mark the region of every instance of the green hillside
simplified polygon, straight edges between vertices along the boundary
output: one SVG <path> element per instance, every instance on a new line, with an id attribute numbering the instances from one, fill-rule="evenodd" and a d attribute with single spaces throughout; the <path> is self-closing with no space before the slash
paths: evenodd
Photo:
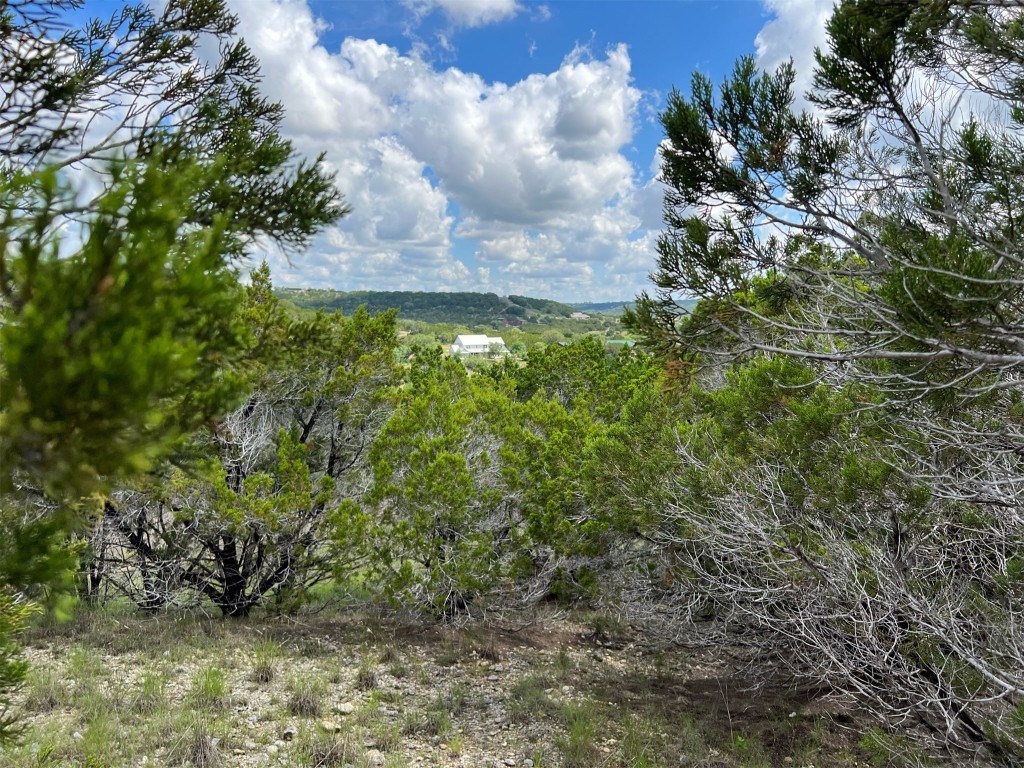
<path id="1" fill-rule="evenodd" d="M 621 315 L 624 308 L 633 308 L 634 304 L 632 300 L 627 300 L 612 302 L 599 302 L 577 303 L 573 305 L 576 310 L 589 314 L 596 314 Z"/>
<path id="2" fill-rule="evenodd" d="M 394 308 L 398 310 L 403 320 L 419 320 L 431 323 L 449 323 L 469 326 L 485 324 L 496 325 L 504 318 L 519 318 L 525 321 L 547 317 L 568 318 L 577 308 L 554 301 L 518 296 L 501 297 L 493 293 L 455 292 L 354 291 L 348 292 L 320 289 L 280 289 L 275 292 L 282 298 L 303 309 L 316 310 L 322 309 L 350 314 L 359 306 L 365 304 L 372 313 Z"/>
<path id="3" fill-rule="evenodd" d="M 569 317 L 572 313 L 576 311 L 575 307 L 550 300 L 544 299 L 536 299 L 523 296 L 509 295 L 507 300 L 517 306 L 545 315 L 551 315 L 559 317 Z"/>
<path id="4" fill-rule="evenodd" d="M 618 316 L 622 314 L 624 309 L 633 309 L 635 305 L 634 301 L 603 302 L 576 303 L 572 306 L 577 310 L 591 315 L 598 314 L 611 315 Z M 681 299 L 676 303 L 687 311 L 692 311 L 698 302 L 698 299 Z"/>

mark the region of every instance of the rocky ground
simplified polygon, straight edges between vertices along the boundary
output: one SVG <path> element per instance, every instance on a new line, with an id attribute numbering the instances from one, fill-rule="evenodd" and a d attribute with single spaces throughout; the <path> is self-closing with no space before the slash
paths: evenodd
<path id="1" fill-rule="evenodd" d="M 192 616 L 137 617 L 92 613 L 68 625 L 35 630 L 29 638 L 30 679 L 18 703 L 29 725 L 21 745 L 0 754 L 0 765 L 11 766 L 277 766 L 654 766 L 866 766 L 848 706 L 828 699 L 776 689 L 754 694 L 720 654 L 657 650 L 640 645 L 626 628 L 611 640 L 586 618 L 547 620 L 516 626 L 413 627 L 348 615 L 229 622 Z"/>

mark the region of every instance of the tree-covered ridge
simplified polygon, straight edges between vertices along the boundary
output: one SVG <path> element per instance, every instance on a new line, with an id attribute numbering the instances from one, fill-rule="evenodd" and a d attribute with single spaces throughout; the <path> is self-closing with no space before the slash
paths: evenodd
<path id="1" fill-rule="evenodd" d="M 619 302 L 600 302 L 574 303 L 573 306 L 579 311 L 592 314 L 622 315 L 627 312 L 635 310 L 637 304 L 633 301 L 621 301 Z M 682 311 L 691 312 L 698 303 L 700 299 L 678 298 L 676 302 Z"/>
<path id="2" fill-rule="evenodd" d="M 525 320 L 547 317 L 567 318 L 577 309 L 554 301 L 517 296 L 501 297 L 493 293 L 459 292 L 358 291 L 344 292 L 322 289 L 278 289 L 277 294 L 283 299 L 303 309 L 337 311 L 348 314 L 363 305 L 371 312 L 380 312 L 395 308 L 403 319 L 437 323 L 444 323 L 468 325 L 492 325 L 500 323 L 503 318 L 520 318 Z"/>
<path id="3" fill-rule="evenodd" d="M 530 298 L 525 296 L 509 295 L 508 301 L 522 308 L 544 314 L 562 317 L 568 317 L 575 311 L 573 307 L 550 300 Z"/>
<path id="4" fill-rule="evenodd" d="M 634 307 L 634 301 L 622 301 L 620 302 L 602 302 L 574 303 L 573 305 L 577 311 L 592 314 L 601 314 L 620 315 L 625 309 Z"/>

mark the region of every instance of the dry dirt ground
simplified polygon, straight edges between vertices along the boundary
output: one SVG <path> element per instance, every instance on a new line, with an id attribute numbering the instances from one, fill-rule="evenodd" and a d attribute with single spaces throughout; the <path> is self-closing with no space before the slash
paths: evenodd
<path id="1" fill-rule="evenodd" d="M 517 766 L 583 768 L 594 766 L 867 766 L 852 710 L 817 693 L 795 692 L 779 686 L 752 693 L 742 673 L 721 654 L 645 648 L 629 630 L 595 633 L 592 619 L 553 617 L 521 626 L 474 624 L 458 627 L 408 626 L 350 614 L 226 621 L 186 615 L 148 617 L 88 611 L 70 624 L 34 629 L 27 639 L 31 674 L 17 706 L 29 725 L 20 745 L 0 753 L 1 766 L 200 766 Z"/>

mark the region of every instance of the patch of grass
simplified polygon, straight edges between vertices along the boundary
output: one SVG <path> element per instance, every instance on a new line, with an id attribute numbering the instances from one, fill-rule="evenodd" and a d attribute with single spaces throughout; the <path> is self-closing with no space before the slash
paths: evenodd
<path id="1" fill-rule="evenodd" d="M 455 756 L 461 756 L 464 749 L 464 741 L 462 735 L 456 734 L 449 738 L 447 744 L 449 752 Z"/>
<path id="2" fill-rule="evenodd" d="M 900 734 L 890 732 L 878 727 L 874 727 L 865 732 L 860 741 L 860 747 L 867 754 L 871 765 L 881 768 L 908 768 L 934 764 L 923 750 L 908 738 Z"/>
<path id="3" fill-rule="evenodd" d="M 71 703 L 83 719 L 87 721 L 103 717 L 121 708 L 124 703 L 123 698 L 117 690 L 112 690 L 109 695 L 98 680 L 88 680 L 74 686 L 71 690 Z"/>
<path id="4" fill-rule="evenodd" d="M 344 681 L 345 677 L 343 673 L 343 665 L 335 663 L 330 665 L 328 670 L 326 679 L 330 685 L 339 685 Z"/>
<path id="5" fill-rule="evenodd" d="M 740 765 L 752 768 L 769 768 L 770 762 L 757 736 L 737 734 L 732 739 L 730 750 L 739 761 Z"/>
<path id="6" fill-rule="evenodd" d="M 65 705 L 69 698 L 69 692 L 64 675 L 51 668 L 35 666 L 31 668 L 26 681 L 26 692 L 24 706 L 27 711 L 33 713 L 46 713 Z"/>
<path id="7" fill-rule="evenodd" d="M 492 662 L 499 662 L 503 659 L 500 650 L 493 639 L 488 639 L 475 645 L 475 650 L 480 658 Z"/>
<path id="8" fill-rule="evenodd" d="M 653 656 L 607 652 L 617 663 L 590 670 L 587 650 L 573 645 L 538 646 L 498 636 L 510 673 L 496 703 L 488 686 L 476 688 L 476 678 L 488 675 L 483 659 L 497 660 L 497 648 L 487 642 L 491 628 L 435 629 L 417 649 L 396 640 L 396 628 L 386 624 L 367 636 L 362 618 L 316 617 L 299 626 L 276 622 L 265 627 L 277 642 L 254 633 L 252 624 L 227 623 L 209 628 L 210 620 L 174 614 L 160 618 L 86 616 L 84 628 L 54 627 L 48 647 L 57 660 L 34 668 L 20 698 L 22 709 L 39 717 L 22 742 L 0 750 L 3 768 L 129 768 L 148 755 L 149 763 L 179 768 L 234 764 L 233 749 L 250 738 L 263 745 L 279 737 L 286 722 L 298 722 L 301 731 L 275 761 L 296 768 L 368 768 L 368 742 L 385 753 L 384 768 L 407 765 L 409 754 L 400 747 L 410 737 L 448 754 L 447 762 L 471 761 L 480 745 L 456 728 L 474 719 L 489 728 L 485 747 L 505 737 L 527 744 L 534 767 L 653 768 L 687 765 L 704 768 L 766 768 L 791 757 L 793 768 L 815 765 L 851 768 L 867 764 L 868 753 L 879 768 L 903 768 L 917 762 L 909 756 L 914 745 L 888 732 L 875 734 L 859 750 L 848 732 L 837 729 L 826 719 L 789 718 L 788 694 L 773 692 L 783 704 L 735 695 L 731 713 L 717 704 L 717 697 L 674 672 L 685 667 L 675 649 Z M 140 637 L 138 655 L 110 659 L 113 638 L 127 628 Z M 356 705 L 352 713 L 335 717 L 327 709 L 341 692 Z M 230 689 L 237 675 L 245 690 L 261 689 L 250 701 Z M 302 661 L 303 649 L 316 649 L 320 662 Z M 528 663 L 534 671 L 519 679 L 515 672 Z M 301 670 L 317 664 L 311 679 L 303 679 Z M 503 709 L 501 733 L 490 727 Z M 401 686 L 389 685 L 395 676 L 406 678 Z M 439 671 L 436 661 L 457 669 Z"/>
<path id="9" fill-rule="evenodd" d="M 455 715 L 462 713 L 468 705 L 469 691 L 466 685 L 462 683 L 457 683 L 438 698 L 443 704 L 445 709 Z"/>
<path id="10" fill-rule="evenodd" d="M 664 722 L 653 721 L 637 715 L 629 715 L 623 725 L 620 754 L 622 763 L 630 768 L 668 768 L 667 756 L 672 753 L 669 743 L 668 734 L 664 728 Z M 694 757 L 698 754 L 685 753 Z"/>
<path id="11" fill-rule="evenodd" d="M 448 733 L 452 727 L 452 722 L 450 714 L 444 708 L 438 707 L 432 707 L 426 710 L 426 733 L 432 736 L 442 736 Z"/>
<path id="12" fill-rule="evenodd" d="M 666 730 L 671 733 L 679 751 L 683 754 L 696 756 L 706 754 L 709 750 L 707 737 L 702 727 L 690 717 L 682 717 L 676 722 L 675 727 Z"/>
<path id="13" fill-rule="evenodd" d="M 153 710 L 139 715 L 135 721 L 138 725 L 136 733 L 140 752 L 151 752 L 172 742 L 183 730 L 180 717 L 175 709 L 168 706 L 168 702 L 164 702 Z M 194 718 L 194 711 L 188 714 Z"/>
<path id="14" fill-rule="evenodd" d="M 220 631 L 212 626 L 207 618 L 186 610 L 172 610 L 154 617 L 139 621 L 139 631 L 124 634 L 138 637 L 139 651 L 148 653 L 172 663 L 182 663 L 195 653 L 207 653 L 219 649 L 222 640 Z"/>
<path id="15" fill-rule="evenodd" d="M 251 679 L 255 682 L 265 684 L 271 682 L 275 679 L 278 659 L 282 656 L 282 649 L 280 644 L 271 639 L 263 638 L 253 647 Z"/>
<path id="16" fill-rule="evenodd" d="M 365 605 L 371 601 L 376 593 L 372 585 L 368 584 L 364 577 L 355 577 L 345 580 L 327 580 L 307 589 L 304 596 L 303 607 L 304 612 L 316 614 L 331 606 L 356 606 Z"/>
<path id="17" fill-rule="evenodd" d="M 167 683 L 164 675 L 157 671 L 147 671 L 143 674 L 131 699 L 131 707 L 134 712 L 141 714 L 149 714 L 155 711 L 165 704 Z"/>
<path id="18" fill-rule="evenodd" d="M 591 631 L 588 636 L 591 641 L 600 646 L 614 648 L 619 647 L 625 643 L 629 635 L 630 626 L 617 617 L 605 614 L 596 614 L 591 617 Z"/>
<path id="19" fill-rule="evenodd" d="M 168 755 L 172 763 L 191 766 L 195 768 L 216 768 L 221 764 L 220 739 L 213 736 L 205 719 L 201 717 L 196 717 L 188 724 L 184 733 L 174 742 L 170 746 Z"/>
<path id="20" fill-rule="evenodd" d="M 287 710 L 291 715 L 299 717 L 318 717 L 323 714 L 326 691 L 326 686 L 322 680 L 315 677 L 306 676 L 293 678 L 288 682 L 289 695 Z"/>
<path id="21" fill-rule="evenodd" d="M 386 753 L 395 751 L 401 743 L 401 732 L 399 726 L 381 723 L 377 723 L 371 729 L 373 740 L 380 751 Z"/>
<path id="22" fill-rule="evenodd" d="M 107 764 L 111 753 L 120 754 L 118 747 L 118 725 L 114 717 L 108 713 L 95 713 L 90 719 L 77 743 L 83 762 L 87 766 L 99 766 Z"/>
<path id="23" fill-rule="evenodd" d="M 407 735 L 420 734 L 431 736 L 442 736 L 448 733 L 452 727 L 451 714 L 444 696 L 442 695 L 433 700 L 424 710 L 407 713 L 402 723 L 402 732 Z"/>
<path id="24" fill-rule="evenodd" d="M 822 763 L 832 754 L 833 749 L 829 743 L 829 735 L 825 720 L 818 720 L 812 726 L 793 746 L 793 757 L 796 764 L 802 766 Z"/>
<path id="25" fill-rule="evenodd" d="M 446 713 L 428 709 L 410 712 L 405 714 L 400 727 L 400 734 L 410 736 L 419 735 L 434 736 L 446 733 L 451 727 L 451 722 Z"/>
<path id="26" fill-rule="evenodd" d="M 356 686 L 362 690 L 369 690 L 375 688 L 377 684 L 377 676 L 374 667 L 365 660 L 361 663 L 357 672 L 356 681 Z"/>
<path id="27" fill-rule="evenodd" d="M 449 667 L 454 666 L 461 661 L 463 654 L 456 644 L 450 640 L 445 640 L 441 645 L 435 656 L 435 662 L 438 666 Z"/>
<path id="28" fill-rule="evenodd" d="M 562 718 L 565 728 L 565 734 L 557 739 L 557 744 L 563 756 L 563 763 L 566 768 L 591 768 L 603 764 L 603 754 L 597 745 L 598 737 L 605 725 L 605 720 L 591 701 L 565 704 L 562 714 Z"/>
<path id="29" fill-rule="evenodd" d="M 382 710 L 388 708 L 381 705 L 394 704 L 401 700 L 401 693 L 397 691 L 390 692 L 377 688 L 371 691 L 367 699 L 356 711 L 354 721 L 361 726 L 373 732 L 388 722 L 388 716 Z"/>
<path id="30" fill-rule="evenodd" d="M 665 681 L 669 680 L 671 674 L 667 655 L 664 650 L 658 650 L 653 656 L 652 660 L 654 669 L 653 679 L 657 681 Z"/>
<path id="31" fill-rule="evenodd" d="M 66 742 L 67 736 L 63 734 L 47 733 L 42 729 L 29 728 L 23 735 L 21 740 L 4 748 L 1 753 L 4 761 L 5 768 L 41 768 L 45 766 L 59 765 L 62 760 L 62 756 L 72 751 Z"/>
<path id="32" fill-rule="evenodd" d="M 428 686 L 432 684 L 432 677 L 430 672 L 425 665 L 420 665 L 416 671 L 416 680 L 419 685 Z"/>
<path id="33" fill-rule="evenodd" d="M 375 704 L 379 704 L 383 703 L 390 704 L 397 704 L 401 702 L 402 698 L 401 692 L 397 690 L 389 690 L 377 688 L 370 693 L 370 701 Z"/>
<path id="34" fill-rule="evenodd" d="M 221 709 L 228 705 L 228 689 L 224 672 L 220 667 L 211 664 L 200 669 L 195 673 L 191 681 L 190 698 L 197 707 L 209 709 Z"/>
<path id="35" fill-rule="evenodd" d="M 399 679 L 408 676 L 409 672 L 409 667 L 398 650 L 394 646 L 389 644 L 384 647 L 380 657 L 380 663 L 388 665 L 388 671 L 391 676 Z"/>
<path id="36" fill-rule="evenodd" d="M 554 667 L 560 677 L 564 677 L 576 670 L 576 664 L 564 646 L 560 648 L 554 660 Z"/>
<path id="37" fill-rule="evenodd" d="M 548 695 L 547 690 L 552 687 L 552 681 L 549 677 L 540 675 L 529 675 L 516 682 L 509 691 L 507 697 L 507 707 L 509 718 L 513 723 L 526 723 L 546 713 L 552 713 L 558 708 Z"/>
<path id="38" fill-rule="evenodd" d="M 75 681 L 76 687 L 80 685 L 87 685 L 96 681 L 102 677 L 104 670 L 103 657 L 93 649 L 82 645 L 74 646 L 68 658 L 66 673 L 67 678 Z"/>
<path id="39" fill-rule="evenodd" d="M 321 733 L 312 734 L 306 737 L 300 742 L 298 752 L 304 760 L 304 764 L 312 768 L 339 768 L 343 766 L 357 764 L 362 751 L 361 746 L 351 733 Z"/>

